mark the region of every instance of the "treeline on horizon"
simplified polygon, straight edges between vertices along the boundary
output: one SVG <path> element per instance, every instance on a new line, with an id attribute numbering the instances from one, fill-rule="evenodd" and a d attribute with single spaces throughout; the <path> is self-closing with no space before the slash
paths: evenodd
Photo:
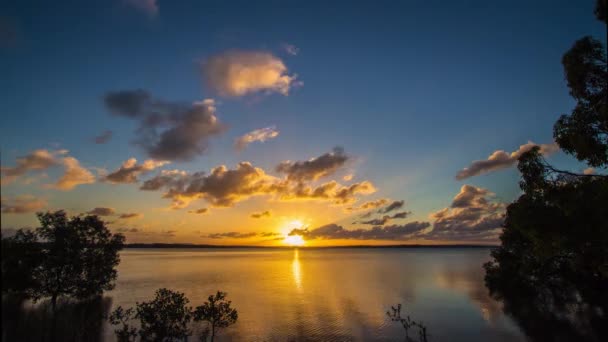
<path id="1" fill-rule="evenodd" d="M 174 243 L 124 243 L 124 248 L 198 248 L 204 249 L 207 248 L 221 248 L 225 249 L 238 248 L 261 249 L 290 249 L 299 248 L 308 249 L 361 248 L 376 248 L 380 249 L 387 248 L 493 248 L 498 246 L 496 245 L 470 244 L 447 244 L 443 245 L 439 244 L 402 244 L 380 245 L 343 245 L 321 246 L 300 246 L 296 247 L 292 246 L 267 246 L 245 245 L 224 245 L 202 244 Z"/>

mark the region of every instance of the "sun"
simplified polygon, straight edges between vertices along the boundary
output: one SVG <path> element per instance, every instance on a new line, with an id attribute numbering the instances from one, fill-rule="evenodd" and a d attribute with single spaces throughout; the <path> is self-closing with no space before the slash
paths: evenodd
<path id="1" fill-rule="evenodd" d="M 293 235 L 289 236 L 286 236 L 284 240 L 282 241 L 286 244 L 292 246 L 302 246 L 305 244 L 305 240 L 299 235 Z"/>

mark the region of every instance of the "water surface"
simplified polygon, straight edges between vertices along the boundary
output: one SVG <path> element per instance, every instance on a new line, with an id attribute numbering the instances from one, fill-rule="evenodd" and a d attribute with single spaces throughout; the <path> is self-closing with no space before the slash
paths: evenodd
<path id="1" fill-rule="evenodd" d="M 270 341 L 386 341 L 403 340 L 403 328 L 386 318 L 386 311 L 392 304 L 403 303 L 403 312 L 427 325 L 431 341 L 520 341 L 525 339 L 514 323 L 502 313 L 501 305 L 490 298 L 483 282 L 483 263 L 489 260 L 489 249 L 481 248 L 358 248 L 312 249 L 300 248 L 296 249 L 127 249 L 122 252 L 116 289 L 107 294 L 113 298 L 113 305 L 132 306 L 137 302 L 151 299 L 156 289 L 164 287 L 184 292 L 195 306 L 203 303 L 208 295 L 218 290 L 226 291 L 239 313 L 239 320 L 235 325 L 221 332 L 219 340 Z M 109 330 L 106 335 L 108 339 L 112 336 Z"/>

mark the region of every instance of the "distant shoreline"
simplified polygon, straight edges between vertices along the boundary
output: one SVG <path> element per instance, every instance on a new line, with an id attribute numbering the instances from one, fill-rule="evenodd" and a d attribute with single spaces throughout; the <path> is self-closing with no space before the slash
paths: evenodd
<path id="1" fill-rule="evenodd" d="M 431 249 L 444 248 L 480 248 L 484 249 L 489 248 L 495 248 L 499 245 L 484 245 L 462 244 L 436 245 L 408 244 L 392 245 L 360 245 L 338 246 L 301 246 L 297 247 L 291 246 L 265 246 L 243 245 L 219 245 L 197 244 L 180 244 L 158 243 L 132 243 L 123 245 L 125 249 L 177 249 L 181 248 L 200 249 L 210 249 L 214 248 L 219 249 L 234 249 L 238 248 L 255 249 L 292 249 L 296 248 L 307 249 L 333 249 L 356 248 L 366 249 L 409 248 L 422 249 L 427 248 Z"/>

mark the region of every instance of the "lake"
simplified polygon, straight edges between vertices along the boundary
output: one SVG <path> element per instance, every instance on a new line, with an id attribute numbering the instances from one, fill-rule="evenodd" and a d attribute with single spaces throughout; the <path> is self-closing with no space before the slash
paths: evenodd
<path id="1" fill-rule="evenodd" d="M 502 311 L 501 304 L 490 298 L 483 282 L 484 271 L 481 265 L 490 259 L 489 248 L 399 248 L 245 249 L 127 249 L 122 252 L 116 289 L 106 294 L 112 298 L 113 305 L 132 306 L 137 302 L 152 300 L 156 289 L 165 287 L 186 293 L 193 307 L 202 304 L 208 295 L 220 290 L 228 292 L 228 297 L 239 312 L 238 323 L 220 333 L 218 341 L 270 341 L 386 341 L 403 340 L 403 327 L 387 319 L 386 310 L 398 303 L 403 304 L 403 316 L 408 315 L 427 326 L 431 341 L 520 341 L 525 339 L 517 327 Z M 113 340 L 112 329 L 106 329 L 107 340 Z"/>

